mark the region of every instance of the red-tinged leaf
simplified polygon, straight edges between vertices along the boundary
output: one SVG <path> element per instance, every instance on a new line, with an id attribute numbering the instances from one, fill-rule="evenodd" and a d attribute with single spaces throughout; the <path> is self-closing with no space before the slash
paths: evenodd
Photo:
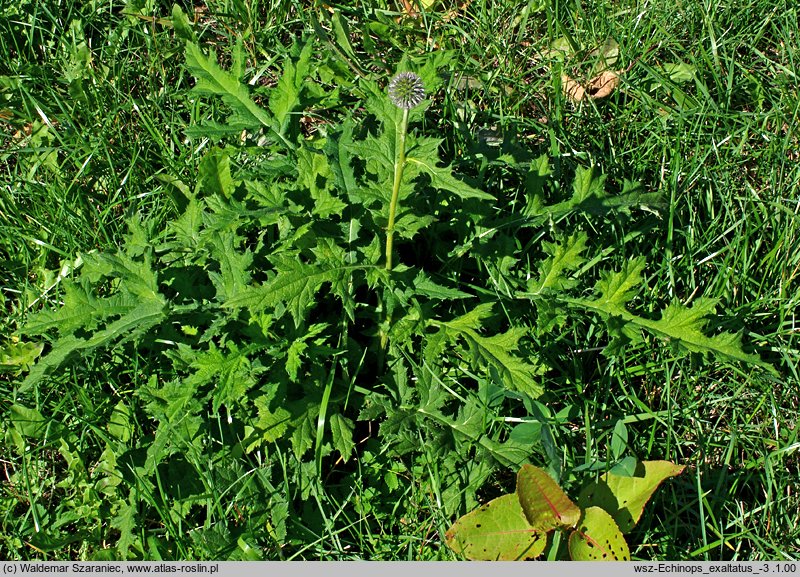
<path id="1" fill-rule="evenodd" d="M 532 559 L 542 555 L 547 539 L 546 533 L 536 531 L 530 526 L 515 494 L 510 494 L 495 499 L 457 520 L 446 533 L 446 544 L 455 552 L 471 560 L 495 560 L 508 561 Z"/>
<path id="2" fill-rule="evenodd" d="M 546 532 L 561 527 L 574 527 L 580 517 L 580 510 L 568 497 L 551 477 L 543 470 L 531 465 L 524 465 L 517 475 L 517 496 L 528 521 L 535 529 Z"/>
<path id="3" fill-rule="evenodd" d="M 609 512 L 623 533 L 629 533 L 641 517 L 644 507 L 660 484 L 667 478 L 677 476 L 683 471 L 684 467 L 667 461 L 643 461 L 637 468 L 633 476 L 623 476 L 607 473 L 583 488 L 578 496 L 578 504 L 583 508 L 597 506 Z"/>
<path id="4" fill-rule="evenodd" d="M 612 517 L 604 510 L 598 507 L 590 507 L 584 511 L 584 515 L 575 531 L 571 533 L 569 540 L 569 550 L 572 561 L 630 561 L 629 549 L 622 533 Z"/>

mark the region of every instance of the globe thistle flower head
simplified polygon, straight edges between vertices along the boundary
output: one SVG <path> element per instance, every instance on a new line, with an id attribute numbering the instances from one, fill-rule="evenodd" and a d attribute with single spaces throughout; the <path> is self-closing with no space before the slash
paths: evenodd
<path id="1" fill-rule="evenodd" d="M 410 109 L 418 105 L 424 99 L 425 95 L 424 85 L 421 79 L 417 74 L 410 72 L 402 72 L 395 75 L 390 82 L 388 87 L 389 97 L 393 104 L 400 108 L 406 109 Z"/>

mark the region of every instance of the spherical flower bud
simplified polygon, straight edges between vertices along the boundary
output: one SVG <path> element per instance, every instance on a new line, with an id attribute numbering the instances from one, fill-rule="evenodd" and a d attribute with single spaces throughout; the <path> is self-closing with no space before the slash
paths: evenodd
<path id="1" fill-rule="evenodd" d="M 424 85 L 421 79 L 417 74 L 410 72 L 402 72 L 395 75 L 390 82 L 388 87 L 389 97 L 393 104 L 404 109 L 410 109 L 421 103 L 425 96 Z"/>

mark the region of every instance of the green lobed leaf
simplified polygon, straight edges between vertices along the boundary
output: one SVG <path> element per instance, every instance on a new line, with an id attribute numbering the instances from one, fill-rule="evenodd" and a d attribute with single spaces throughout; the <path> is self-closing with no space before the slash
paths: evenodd
<path id="1" fill-rule="evenodd" d="M 639 320 L 638 322 L 653 332 L 668 339 L 680 348 L 684 348 L 692 352 L 704 353 L 709 352 L 736 360 L 757 364 L 769 369 L 774 370 L 772 366 L 767 363 L 762 362 L 758 355 L 744 353 L 741 347 L 741 334 L 721 333 L 712 337 L 706 336 L 703 332 L 706 317 L 715 313 L 717 299 L 698 298 L 689 309 L 676 300 L 667 307 L 662 313 L 662 317 L 659 321 Z"/>
<path id="2" fill-rule="evenodd" d="M 40 381 L 50 369 L 58 367 L 72 354 L 79 351 L 87 352 L 97 347 L 107 345 L 114 341 L 119 343 L 138 338 L 148 330 L 162 321 L 165 317 L 165 302 L 160 300 L 144 301 L 117 320 L 107 325 L 105 329 L 97 331 L 89 338 L 79 338 L 73 335 L 68 335 L 57 340 L 53 345 L 52 350 L 37 363 L 20 386 L 20 392 L 26 391 Z"/>
<path id="3" fill-rule="evenodd" d="M 324 283 L 338 283 L 345 275 L 363 267 L 328 263 L 318 264 L 306 264 L 291 256 L 277 256 L 271 257 L 279 272 L 269 281 L 261 285 L 248 287 L 227 300 L 222 306 L 230 308 L 241 307 L 248 308 L 253 315 L 269 308 L 283 304 L 293 317 L 296 326 L 300 326 L 318 291 Z"/>
<path id="4" fill-rule="evenodd" d="M 274 442 L 283 437 L 289 429 L 291 418 L 291 412 L 280 406 L 275 407 L 274 410 L 270 407 L 270 400 L 267 396 L 263 395 L 256 398 L 254 402 L 258 411 L 258 418 L 254 424 L 254 426 L 262 441 L 270 443 Z M 255 447 L 248 447 L 249 450 Z"/>
<path id="5" fill-rule="evenodd" d="M 459 332 L 466 329 L 478 330 L 484 321 L 489 319 L 492 315 L 493 303 L 483 303 L 476 306 L 471 310 L 464 314 L 444 324 L 448 329 L 452 329 Z"/>
<path id="6" fill-rule="evenodd" d="M 602 198 L 606 196 L 604 185 L 606 177 L 605 175 L 595 176 L 593 167 L 586 168 L 582 166 L 578 166 L 573 182 L 573 195 L 571 201 L 575 205 L 585 202 L 591 198 Z"/>
<path id="7" fill-rule="evenodd" d="M 586 261 L 582 254 L 586 249 L 587 235 L 581 232 L 571 236 L 562 244 L 542 242 L 543 251 L 550 255 L 539 267 L 540 273 L 537 280 L 531 279 L 528 283 L 526 296 L 538 296 L 548 290 L 563 290 L 574 287 L 575 281 L 566 277 L 565 272 L 575 270 Z"/>
<path id="8" fill-rule="evenodd" d="M 439 160 L 438 149 L 441 139 L 421 138 L 417 140 L 417 146 L 408 151 L 406 159 L 408 178 L 412 178 L 420 172 L 428 175 L 431 180 L 431 185 L 435 188 L 450 192 L 463 199 L 495 200 L 494 196 L 478 189 L 457 178 L 453 175 L 452 167 L 442 167 L 436 166 Z"/>
<path id="9" fill-rule="evenodd" d="M 203 221 L 204 229 L 200 236 L 208 237 L 215 232 L 227 233 L 235 229 L 246 226 L 263 226 L 280 223 L 280 213 L 283 212 L 283 207 L 275 206 L 267 206 L 256 208 L 248 208 L 245 203 L 234 198 L 226 199 L 220 195 L 214 195 L 204 198 L 205 205 L 212 211 L 203 213 Z"/>
<path id="10" fill-rule="evenodd" d="M 500 496 L 457 520 L 447 531 L 445 535 L 446 544 L 455 552 L 471 560 L 487 560 L 510 561 L 533 559 L 540 556 L 544 550 L 547 540 L 546 533 L 536 531 L 528 522 L 516 494 Z"/>
<path id="11" fill-rule="evenodd" d="M 153 268 L 150 255 L 146 253 L 142 260 L 135 260 L 123 252 L 111 253 L 90 252 L 81 255 L 83 262 L 83 267 L 81 273 L 81 279 L 87 279 L 91 283 L 95 284 L 104 279 L 120 279 L 119 288 L 120 292 L 131 294 L 145 301 L 161 301 L 163 297 L 158 293 L 158 280 L 157 273 Z"/>
<path id="12" fill-rule="evenodd" d="M 525 185 L 527 196 L 527 201 L 526 206 L 523 212 L 526 216 L 533 216 L 540 213 L 543 202 L 542 198 L 545 192 L 544 185 L 553 172 L 550 166 L 550 160 L 548 154 L 543 154 L 531 161 L 525 180 Z"/>
<path id="13" fill-rule="evenodd" d="M 286 134 L 291 114 L 296 111 L 301 103 L 301 90 L 304 82 L 310 71 L 310 60 L 312 53 L 313 43 L 307 43 L 298 50 L 297 42 L 292 48 L 293 56 L 285 60 L 283 73 L 277 85 L 271 93 L 269 101 L 269 108 L 274 115 L 281 134 Z"/>
<path id="14" fill-rule="evenodd" d="M 433 299 L 442 300 L 460 299 L 469 298 L 473 296 L 468 293 L 441 285 L 433 281 L 430 277 L 426 275 L 424 271 L 420 271 L 414 281 L 414 286 L 416 293 Z"/>
<path id="15" fill-rule="evenodd" d="M 61 335 L 69 334 L 80 328 L 90 330 L 106 317 L 127 312 L 136 305 L 135 299 L 125 295 L 119 295 L 106 299 L 97 299 L 85 283 L 77 283 L 66 279 L 63 283 L 64 290 L 63 305 L 57 310 L 43 310 L 31 315 L 21 332 L 27 335 L 40 335 L 57 328 Z"/>
<path id="16" fill-rule="evenodd" d="M 185 128 L 184 133 L 189 139 L 200 139 L 207 138 L 213 142 L 218 142 L 224 139 L 237 136 L 241 137 L 243 130 L 250 128 L 250 123 L 234 123 L 232 119 L 223 124 L 213 121 L 207 121 L 200 125 L 190 125 Z"/>
<path id="17" fill-rule="evenodd" d="M 447 322 L 432 321 L 432 325 L 440 327 L 439 331 L 427 336 L 424 351 L 424 358 L 432 365 L 438 365 L 438 359 L 447 344 L 460 338 L 467 343 L 469 353 L 473 364 L 487 366 L 497 374 L 507 389 L 524 392 L 534 398 L 542 395 L 543 389 L 537 377 L 542 371 L 541 367 L 528 362 L 510 353 L 518 348 L 519 341 L 528 331 L 521 327 L 512 327 L 508 332 L 486 337 L 477 332 L 484 320 L 491 318 L 493 303 L 483 303 L 461 316 Z"/>
<path id="18" fill-rule="evenodd" d="M 628 546 L 622 533 L 612 517 L 604 510 L 599 507 L 590 507 L 584 510 L 583 515 L 575 531 L 570 534 L 569 541 L 569 550 L 572 561 L 630 561 L 630 554 Z"/>
<path id="19" fill-rule="evenodd" d="M 496 440 L 484 434 L 479 440 L 476 448 L 479 455 L 485 454 L 504 467 L 515 469 L 529 462 L 531 458 L 532 450 L 531 445 L 527 443 L 521 443 L 513 439 L 508 439 L 502 442 Z"/>
<path id="20" fill-rule="evenodd" d="M 196 371 L 184 380 L 185 384 L 195 390 L 208 382 L 214 385 L 212 392 L 212 411 L 217 412 L 222 405 L 230 407 L 242 401 L 249 390 L 257 384 L 257 375 L 263 370 L 252 364 L 248 356 L 256 349 L 258 345 L 251 345 L 240 348 L 232 341 L 228 341 L 227 345 L 228 351 L 220 350 L 212 341 L 208 350 L 196 355 L 190 366 Z"/>
<path id="21" fill-rule="evenodd" d="M 436 221 L 435 217 L 431 215 L 418 216 L 411 211 L 400 214 L 395 223 L 395 231 L 397 235 L 403 238 L 410 239 L 414 237 L 419 231 Z"/>
<path id="22" fill-rule="evenodd" d="M 514 327 L 505 333 L 485 337 L 471 329 L 465 329 L 461 331 L 461 335 L 467 342 L 474 361 L 477 365 L 482 361 L 497 370 L 505 386 L 511 390 L 523 392 L 535 399 L 543 393 L 543 388 L 537 377 L 542 371 L 541 367 L 529 363 L 513 355 L 509 352 L 517 349 L 520 338 L 527 333 L 526 329 L 519 327 Z"/>
<path id="23" fill-rule="evenodd" d="M 531 168 L 526 184 L 529 192 L 528 201 L 523 213 L 527 220 L 521 225 L 529 227 L 540 227 L 551 221 L 557 221 L 574 212 L 581 212 L 602 215 L 617 211 L 628 212 L 632 207 L 650 211 L 664 206 L 663 194 L 658 193 L 644 193 L 638 184 L 625 180 L 622 191 L 613 195 L 606 194 L 604 186 L 605 176 L 595 176 L 592 168 L 578 167 L 573 184 L 573 193 L 570 199 L 550 205 L 545 205 L 544 196 L 544 185 L 550 173 L 546 158 L 540 157 Z"/>
<path id="24" fill-rule="evenodd" d="M 231 124 L 252 129 L 262 126 L 271 129 L 273 133 L 281 139 L 284 145 L 293 150 L 295 146 L 284 137 L 281 128 L 281 124 L 268 112 L 256 104 L 250 97 L 248 88 L 240 82 L 238 77 L 222 69 L 217 62 L 216 55 L 206 56 L 198 46 L 191 42 L 187 42 L 185 53 L 186 66 L 190 72 L 196 79 L 196 84 L 193 90 L 197 94 L 217 96 L 231 109 L 232 115 L 227 122 Z"/>
<path id="25" fill-rule="evenodd" d="M 191 401 L 185 411 L 175 415 L 175 420 L 169 422 L 165 421 L 160 422 L 155 434 L 154 439 L 147 447 L 144 469 L 150 474 L 154 473 L 158 465 L 163 462 L 168 461 L 171 456 L 177 454 L 183 456 L 188 450 L 200 455 L 206 449 L 204 445 L 205 433 L 204 429 L 207 425 L 207 420 L 197 414 L 202 410 L 199 402 Z"/>
<path id="26" fill-rule="evenodd" d="M 249 248 L 241 252 L 238 247 L 239 239 L 230 231 L 215 232 L 211 235 L 208 245 L 211 249 L 211 255 L 219 264 L 219 271 L 209 271 L 208 275 L 216 290 L 216 297 L 219 302 L 225 302 L 230 298 L 246 289 L 250 284 L 251 278 L 249 270 L 253 260 L 253 255 Z"/>
<path id="27" fill-rule="evenodd" d="M 252 127 L 259 125 L 269 126 L 273 124 L 273 119 L 268 113 L 253 102 L 249 95 L 247 87 L 240 82 L 238 78 L 220 68 L 217 62 L 216 55 L 206 56 L 196 44 L 187 41 L 185 55 L 186 65 L 192 75 L 196 77 L 195 93 L 206 95 L 219 96 L 236 114 L 237 119 L 247 122 Z"/>
<path id="28" fill-rule="evenodd" d="M 366 169 L 371 181 L 377 185 L 378 189 L 375 194 L 382 198 L 390 198 L 392 191 L 391 187 L 395 160 L 395 145 L 384 124 L 384 128 L 381 132 L 380 136 L 368 135 L 361 140 L 353 140 L 342 142 L 340 149 L 340 164 L 342 160 L 342 151 L 347 157 L 358 157 L 366 161 Z M 354 191 L 350 191 L 351 200 L 358 201 L 358 196 L 354 196 Z"/>
<path id="29" fill-rule="evenodd" d="M 668 478 L 677 476 L 684 470 L 684 466 L 674 464 L 667 461 L 645 461 L 638 464 L 633 476 L 621 476 L 609 472 L 584 487 L 579 493 L 578 504 L 584 508 L 596 506 L 608 512 L 623 533 L 629 533 L 641 517 L 644 507 L 660 484 Z"/>
<path id="30" fill-rule="evenodd" d="M 543 470 L 532 465 L 524 465 L 518 472 L 516 493 L 521 506 L 530 525 L 537 530 L 545 532 L 564 527 L 573 527 L 577 524 L 580 517 L 580 509 L 574 504 L 553 479 Z"/>
<path id="31" fill-rule="evenodd" d="M 413 340 L 414 336 L 422 331 L 424 326 L 423 313 L 417 303 L 412 303 L 411 307 L 405 315 L 398 319 L 393 321 L 388 333 L 391 341 L 398 347 L 406 348 Z"/>
<path id="32" fill-rule="evenodd" d="M 40 343 L 24 342 L 12 342 L 0 347 L 0 370 L 10 368 L 16 369 L 33 364 L 41 354 L 44 348 L 44 344 Z"/>
<path id="33" fill-rule="evenodd" d="M 338 413 L 332 414 L 329 420 L 333 441 L 333 446 L 341 455 L 343 461 L 347 462 L 355 447 L 353 436 L 354 426 L 353 421 Z"/>
<path id="34" fill-rule="evenodd" d="M 646 263 L 644 257 L 637 257 L 625 263 L 620 272 L 604 272 L 594 288 L 599 295 L 597 301 L 609 311 L 624 310 L 625 305 L 635 296 L 633 290 L 641 284 L 643 271 Z"/>
<path id="35" fill-rule="evenodd" d="M 350 162 L 350 154 L 347 148 L 353 144 L 353 132 L 355 125 L 353 119 L 347 118 L 341 124 L 338 130 L 333 131 L 328 137 L 323 148 L 327 156 L 331 172 L 334 178 L 337 190 L 341 190 L 343 195 L 349 196 L 357 188 L 357 184 L 353 168 Z"/>
<path id="36" fill-rule="evenodd" d="M 495 468 L 491 460 L 483 459 L 483 453 L 480 449 L 475 452 L 475 459 L 465 458 L 465 455 L 454 452 L 443 452 L 440 459 L 437 459 L 437 474 L 441 491 L 441 511 L 444 516 L 451 517 L 463 510 L 472 510 L 478 507 L 479 503 L 475 495 L 480 487 L 484 487 Z"/>
<path id="37" fill-rule="evenodd" d="M 441 365 L 442 361 L 442 355 L 452 337 L 451 332 L 443 328 L 435 332 L 425 336 L 423 352 L 423 357 L 430 366 L 437 367 Z"/>
<path id="38" fill-rule="evenodd" d="M 177 421 L 193 412 L 193 408 L 199 406 L 198 398 L 203 398 L 198 393 L 198 387 L 202 384 L 200 379 L 193 379 L 189 378 L 181 380 L 176 379 L 165 383 L 160 388 L 154 374 L 147 384 L 140 388 L 138 394 L 145 402 L 145 410 L 152 419 L 167 424 Z M 198 357 L 203 353 L 196 353 Z M 187 345 L 181 345 L 188 349 Z"/>
<path id="39" fill-rule="evenodd" d="M 117 489 L 123 481 L 122 474 L 117 460 L 118 448 L 107 443 L 97 462 L 93 467 L 92 476 L 96 480 L 95 487 L 99 492 L 105 496 L 113 498 L 116 496 Z"/>
<path id="40" fill-rule="evenodd" d="M 329 326 L 327 323 L 317 323 L 310 326 L 302 336 L 293 340 L 287 351 L 286 368 L 287 374 L 293 382 L 298 382 L 298 372 L 302 364 L 302 357 L 309 345 L 308 341 L 315 338 Z"/>
<path id="41" fill-rule="evenodd" d="M 175 248 L 182 251 L 189 250 L 196 254 L 201 244 L 201 231 L 203 224 L 203 218 L 205 205 L 204 201 L 192 197 L 179 217 L 168 222 L 166 225 L 167 232 L 174 237 L 174 242 L 168 242 L 163 245 L 163 249 Z"/>
<path id="42" fill-rule="evenodd" d="M 333 181 L 333 174 L 329 165 L 326 155 L 321 152 L 306 148 L 301 148 L 298 152 L 298 184 L 308 189 L 312 198 L 315 202 L 314 214 L 324 219 L 334 214 L 338 215 L 342 214 L 347 206 L 344 202 L 331 193 L 331 185 Z M 322 186 L 318 185 L 321 180 L 324 184 Z"/>
<path id="43" fill-rule="evenodd" d="M 292 422 L 294 429 L 291 437 L 291 441 L 294 454 L 299 459 L 313 446 L 315 437 L 316 424 L 318 409 L 318 405 L 309 405 L 307 411 L 301 414 L 301 416 Z"/>
<path id="44" fill-rule="evenodd" d="M 227 151 L 213 146 L 203 157 L 199 166 L 198 177 L 195 192 L 198 196 L 215 195 L 221 195 L 226 198 L 230 198 L 234 191 L 236 183 L 234 181 L 231 172 L 231 162 Z"/>
<path id="45" fill-rule="evenodd" d="M 690 352 L 713 355 L 723 360 L 731 360 L 758 365 L 775 374 L 775 368 L 765 362 L 756 354 L 745 353 L 741 347 L 741 334 L 723 333 L 708 337 L 704 332 L 707 317 L 715 312 L 717 300 L 702 298 L 696 299 L 690 308 L 674 300 L 662 313 L 661 320 L 650 320 L 630 313 L 622 304 L 631 296 L 628 290 L 632 278 L 638 275 L 635 267 L 632 274 L 606 277 L 608 287 L 599 299 L 565 299 L 570 305 L 582 307 L 615 317 L 608 321 L 611 329 L 618 327 L 620 322 L 624 323 L 620 330 L 630 332 L 632 326 L 645 329 L 657 336 L 665 339 L 679 352 Z"/>
<path id="46" fill-rule="evenodd" d="M 110 526 L 120 531 L 119 538 L 116 545 L 120 556 L 123 560 L 127 559 L 131 547 L 135 546 L 139 540 L 136 529 L 139 525 L 137 517 L 138 509 L 138 503 L 134 495 L 139 491 L 136 489 L 131 489 L 131 494 L 130 501 L 120 501 L 117 506 L 113 516 L 110 521 Z M 136 505 L 131 505 L 132 501 Z"/>
<path id="47" fill-rule="evenodd" d="M 455 416 L 445 415 L 441 409 L 450 397 L 445 390 L 435 379 L 430 379 L 430 370 L 415 366 L 414 372 L 417 377 L 415 389 L 419 396 L 419 402 L 416 410 L 399 410 L 391 406 L 386 407 L 388 417 L 381 425 L 381 434 L 401 434 L 409 429 L 409 423 L 417 420 L 420 416 L 431 420 L 451 431 L 456 444 L 465 443 L 474 446 L 486 456 L 506 467 L 517 468 L 526 463 L 530 455 L 530 447 L 509 440 L 503 443 L 497 441 L 490 436 L 488 425 L 492 419 L 486 405 L 473 397 L 468 398 Z M 403 387 L 411 394 L 412 387 Z M 411 402 L 406 396 L 403 401 Z M 398 378 L 405 378 L 401 373 Z"/>

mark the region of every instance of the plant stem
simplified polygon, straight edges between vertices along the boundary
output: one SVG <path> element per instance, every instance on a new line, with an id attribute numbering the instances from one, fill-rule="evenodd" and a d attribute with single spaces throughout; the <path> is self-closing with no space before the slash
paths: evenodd
<path id="1" fill-rule="evenodd" d="M 409 111 L 408 109 L 403 109 L 403 114 L 399 130 L 399 137 L 397 145 L 392 195 L 389 208 L 389 218 L 387 227 L 386 250 L 386 263 L 385 267 L 387 271 L 392 271 L 392 259 L 394 228 L 400 187 L 405 164 L 405 145 Z"/>
<path id="2" fill-rule="evenodd" d="M 403 114 L 399 129 L 395 159 L 393 189 L 389 209 L 389 217 L 387 226 L 387 230 L 385 254 L 385 269 L 390 272 L 393 267 L 393 242 L 395 221 L 398 205 L 399 193 L 406 159 L 405 152 L 405 145 L 409 111 L 408 109 L 403 109 Z M 385 350 L 388 342 L 388 334 L 381 329 L 380 334 L 381 345 L 380 349 L 381 353 Z M 391 314 L 386 310 L 385 315 L 387 325 L 391 324 Z M 383 304 L 388 307 L 388 303 Z"/>

